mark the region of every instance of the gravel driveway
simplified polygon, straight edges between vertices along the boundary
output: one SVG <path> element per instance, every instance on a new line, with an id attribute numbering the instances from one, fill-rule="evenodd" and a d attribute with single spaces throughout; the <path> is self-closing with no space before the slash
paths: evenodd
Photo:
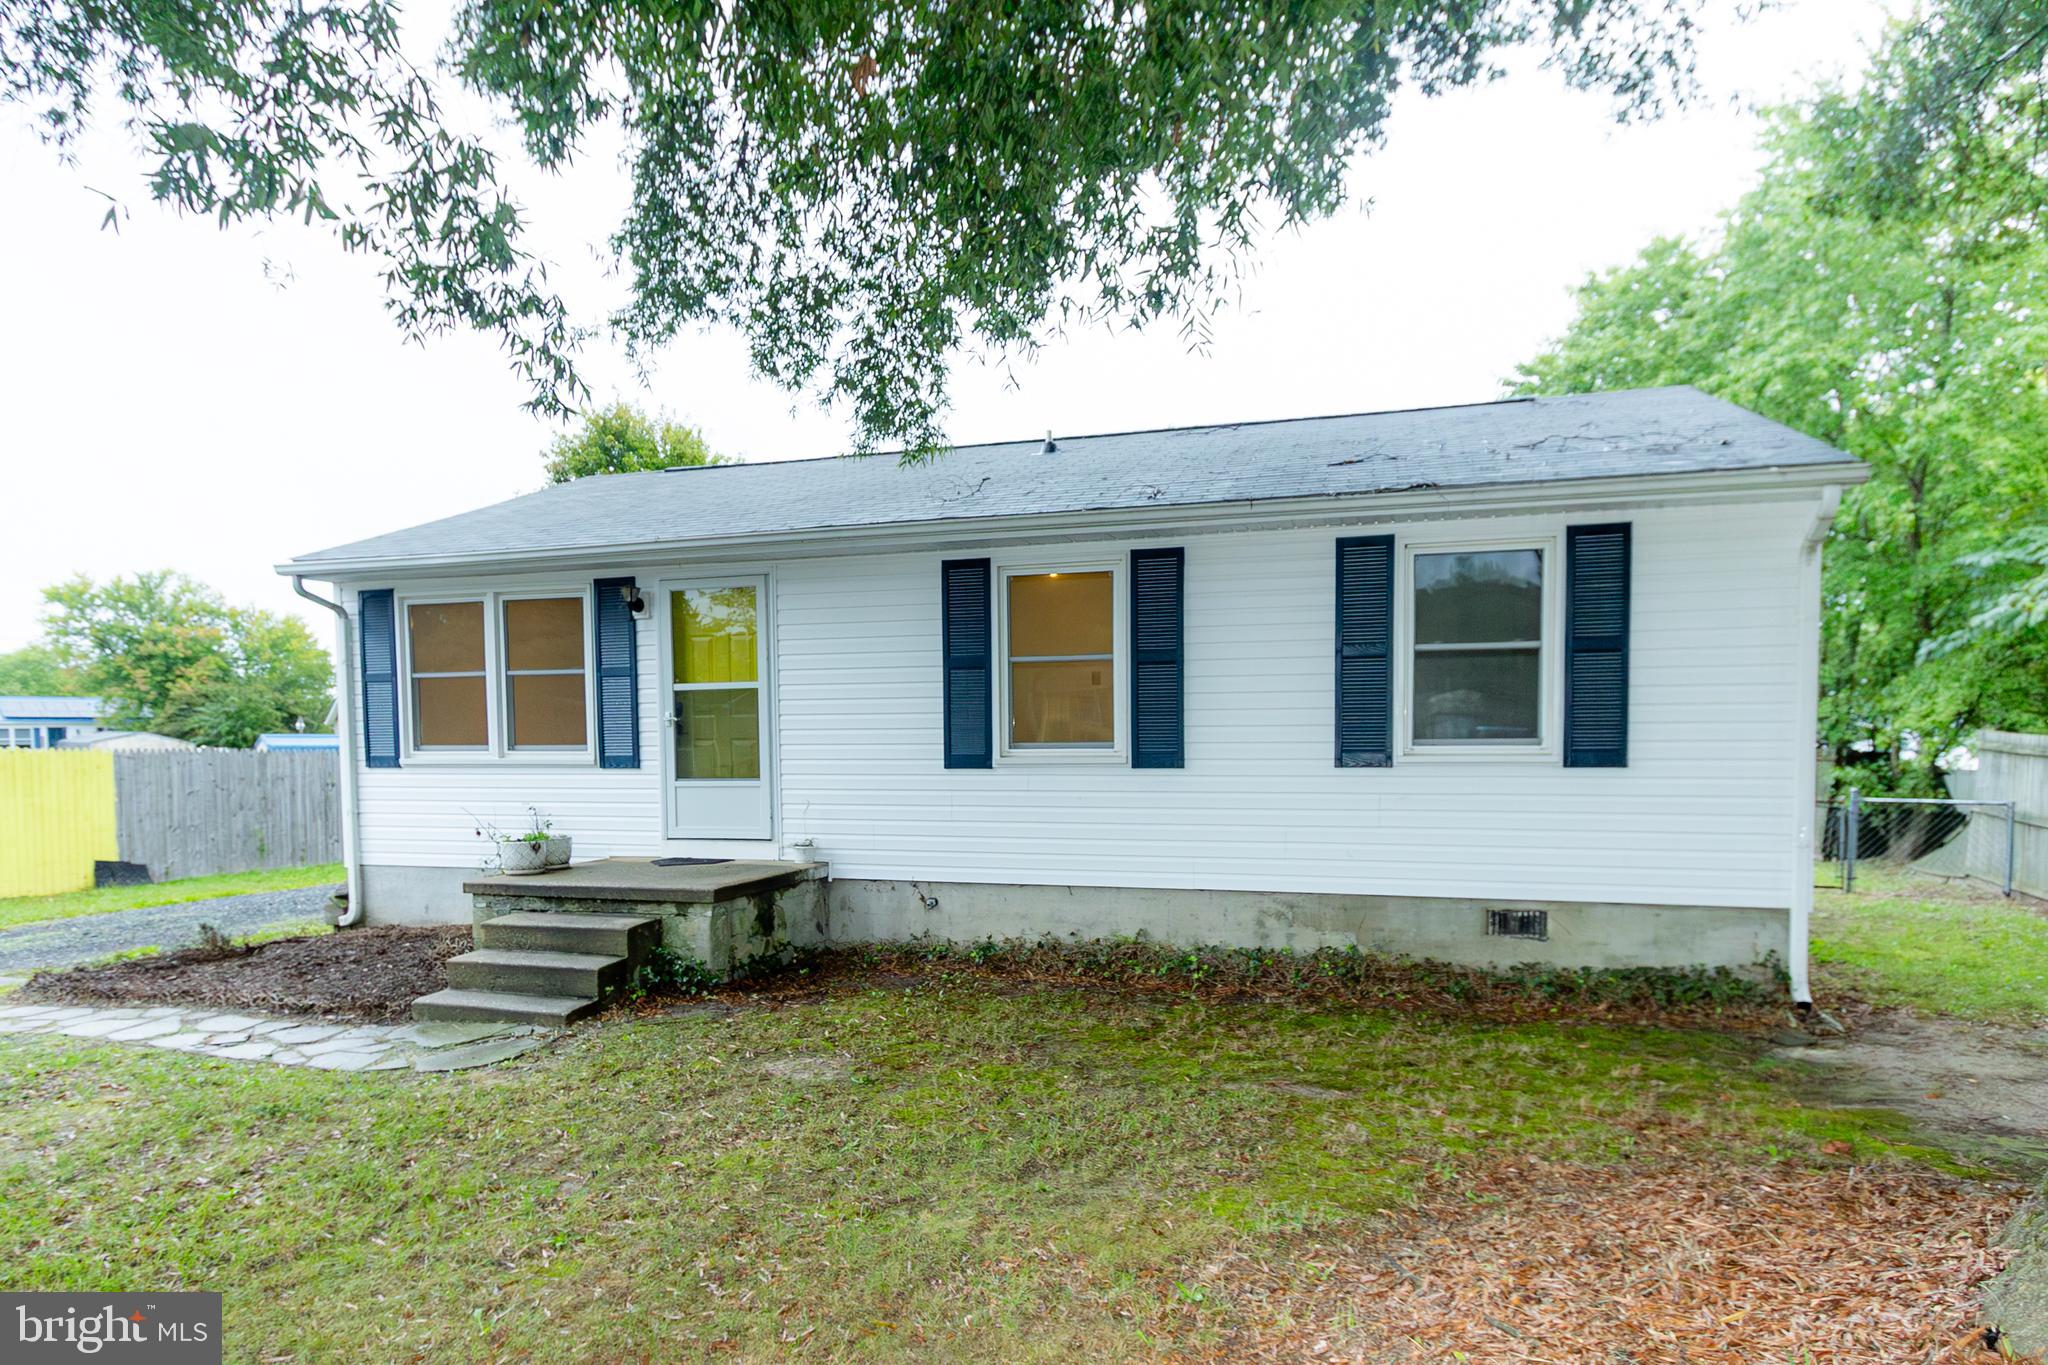
<path id="1" fill-rule="evenodd" d="M 22 973 L 34 968 L 67 966 L 142 947 L 169 949 L 197 945 L 199 924 L 209 924 L 236 939 L 275 926 L 320 921 L 328 898 L 341 887 L 341 883 L 300 889 L 253 893 L 177 904 L 84 916 L 0 930 L 0 973 Z"/>

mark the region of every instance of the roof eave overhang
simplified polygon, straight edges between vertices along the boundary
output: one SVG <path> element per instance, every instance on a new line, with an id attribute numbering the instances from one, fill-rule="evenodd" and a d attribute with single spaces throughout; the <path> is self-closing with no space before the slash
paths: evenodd
<path id="1" fill-rule="evenodd" d="M 511 572 L 576 565 L 731 560 L 770 550 L 779 558 L 950 550 L 1055 537 L 1066 539 L 1118 539 L 1141 535 L 1271 529 L 1642 506 L 1817 496 L 1820 489 L 1863 483 L 1871 473 L 1861 461 L 1697 473 L 1633 475 L 1527 484 L 1506 483 L 1453 489 L 1426 488 L 1149 507 L 1092 509 L 1058 513 L 919 521 L 694 538 L 436 555 L 338 557 L 287 561 L 276 566 L 277 573 L 331 582 L 382 576 L 458 573 L 487 568 Z"/>

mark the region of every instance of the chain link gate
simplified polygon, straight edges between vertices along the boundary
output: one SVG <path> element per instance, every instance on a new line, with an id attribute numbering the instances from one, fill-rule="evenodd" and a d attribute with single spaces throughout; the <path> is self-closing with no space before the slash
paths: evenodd
<path id="1" fill-rule="evenodd" d="M 1859 867 L 1884 866 L 1948 878 L 1985 876 L 1974 869 L 1989 868 L 2007 898 L 2013 895 L 2017 803 L 2004 801 L 1866 796 L 1852 787 L 1845 802 L 1830 804 L 1821 853 L 1840 867 L 1840 890 L 1854 891 Z"/>

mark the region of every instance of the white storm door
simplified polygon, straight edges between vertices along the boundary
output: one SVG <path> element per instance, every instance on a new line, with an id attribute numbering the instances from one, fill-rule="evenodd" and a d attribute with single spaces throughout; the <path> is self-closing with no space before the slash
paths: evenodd
<path id="1" fill-rule="evenodd" d="M 772 771 L 766 579 L 760 576 L 665 582 L 666 771 L 669 791 L 667 830 L 669 837 L 767 839 L 773 836 L 770 786 Z"/>

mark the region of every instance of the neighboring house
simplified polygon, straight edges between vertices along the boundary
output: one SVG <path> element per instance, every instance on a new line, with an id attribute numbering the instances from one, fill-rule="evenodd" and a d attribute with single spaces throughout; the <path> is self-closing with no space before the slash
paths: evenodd
<path id="1" fill-rule="evenodd" d="M 282 732 L 259 734 L 252 747 L 255 752 L 294 751 L 337 752 L 339 748 L 339 736 L 331 733 L 303 733 Z"/>
<path id="2" fill-rule="evenodd" d="M 59 747 L 67 750 L 84 749 L 117 752 L 189 750 L 197 748 L 191 741 L 156 733 L 120 730 L 101 730 L 83 736 L 66 739 Z"/>
<path id="3" fill-rule="evenodd" d="M 1811 876 L 1820 545 L 1841 491 L 1867 470 L 1831 447 L 1687 387 L 966 447 L 907 469 L 890 456 L 729 465 L 593 478 L 290 561 L 279 571 L 338 585 L 359 710 L 342 718 L 359 792 L 345 819 L 370 920 L 467 919 L 480 820 L 513 830 L 536 805 L 584 856 L 814 857 L 827 862 L 830 939 L 1062 935 L 1369 949 L 1472 962 L 1747 966 L 1777 956 L 1803 1000 Z"/>
<path id="4" fill-rule="evenodd" d="M 85 738 L 100 732 L 99 719 L 103 713 L 103 702 L 99 698 L 59 696 L 0 696 L 0 748 L 50 748 L 71 739 Z"/>

